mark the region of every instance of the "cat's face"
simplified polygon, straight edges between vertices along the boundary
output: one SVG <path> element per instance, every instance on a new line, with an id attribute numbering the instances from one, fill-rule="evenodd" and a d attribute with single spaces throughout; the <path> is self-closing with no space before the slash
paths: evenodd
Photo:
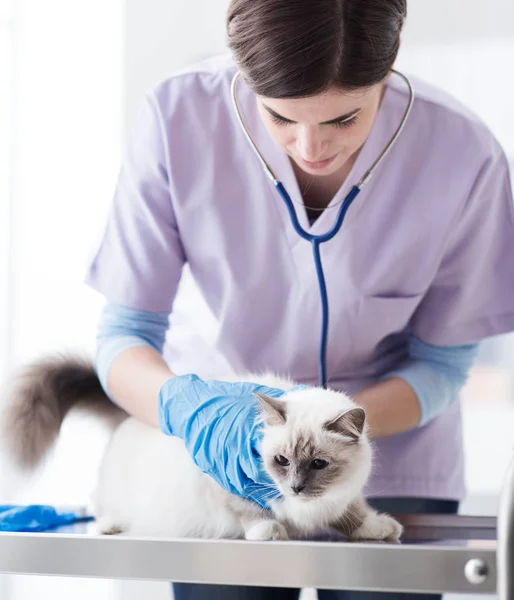
<path id="1" fill-rule="evenodd" d="M 304 501 L 316 499 L 327 495 L 359 493 L 369 476 L 371 465 L 371 455 L 370 446 L 364 432 L 365 418 L 364 410 L 353 405 L 343 396 L 335 392 L 315 388 L 307 391 L 291 394 L 289 400 L 277 400 L 259 395 L 265 426 L 261 449 L 265 468 L 283 496 Z M 341 398 L 345 398 L 348 402 L 341 402 Z"/>

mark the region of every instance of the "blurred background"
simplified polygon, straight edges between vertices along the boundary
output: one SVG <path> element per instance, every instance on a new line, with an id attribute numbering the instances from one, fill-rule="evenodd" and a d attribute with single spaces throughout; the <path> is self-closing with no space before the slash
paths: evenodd
<path id="1" fill-rule="evenodd" d="M 124 141 L 146 91 L 175 70 L 210 55 L 225 51 L 224 13 L 228 0 L 47 0 L 0 0 L 0 380 L 23 361 L 53 350 L 79 349 L 92 353 L 102 298 L 82 284 L 87 262 L 102 231 L 116 181 Z M 511 0 L 410 0 L 408 17 L 397 67 L 442 87 L 473 109 L 492 129 L 514 165 L 514 4 Z M 463 405 L 469 494 L 461 513 L 495 515 L 498 493 L 514 442 L 514 335 L 488 339 L 462 397 Z M 97 423 L 70 418 L 51 462 L 16 495 L 17 501 L 62 504 L 85 504 L 94 485 L 95 472 L 108 436 Z M 1 600 L 35 600 L 41 598 L 115 598 L 121 600 L 142 597 L 161 600 L 169 597 L 167 584 L 71 580 L 52 578 L 0 577 Z M 210 336 L 216 327 L 186 271 L 176 303 L 173 333 L 177 340 L 192 336 Z M 0 503 L 11 498 L 19 483 L 3 461 L 0 465 Z"/>

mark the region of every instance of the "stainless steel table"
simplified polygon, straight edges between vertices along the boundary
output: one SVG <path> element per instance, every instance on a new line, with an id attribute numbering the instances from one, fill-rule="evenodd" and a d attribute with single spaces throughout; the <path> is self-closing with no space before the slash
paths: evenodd
<path id="1" fill-rule="evenodd" d="M 496 589 L 496 534 L 494 518 L 468 517 L 418 517 L 404 517 L 407 538 L 402 544 L 350 543 L 335 541 L 270 542 L 174 540 L 98 536 L 94 532 L 94 524 L 80 524 L 51 533 L 29 534 L 0 534 L 0 572 L 22 574 L 107 578 L 117 578 L 229 584 L 346 589 L 389 590 L 393 591 L 494 593 Z"/>
<path id="2" fill-rule="evenodd" d="M 63 528 L 55 533 L 33 534 L 0 534 L 0 573 L 153 580 L 206 583 L 296 587 L 312 587 L 320 589 L 352 589 L 411 592 L 499 593 L 500 600 L 514 600 L 514 462 L 507 475 L 498 518 L 455 516 L 398 516 L 406 528 L 402 544 L 372 543 L 349 543 L 342 541 L 310 541 L 264 542 L 149 539 L 120 536 L 101 536 L 94 534 L 95 523 Z"/>

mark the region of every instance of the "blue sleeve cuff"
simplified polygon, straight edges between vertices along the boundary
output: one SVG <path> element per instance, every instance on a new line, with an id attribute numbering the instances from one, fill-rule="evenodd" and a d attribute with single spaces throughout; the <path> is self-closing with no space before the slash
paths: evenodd
<path id="1" fill-rule="evenodd" d="M 109 371 L 115 359 L 124 351 L 130 348 L 140 346 L 150 347 L 162 354 L 167 330 L 169 325 L 169 313 L 158 313 L 129 308 L 118 304 L 108 303 L 103 310 L 100 321 L 97 338 L 97 346 L 95 366 L 101 384 L 106 394 L 110 397 L 107 383 Z"/>
<path id="2" fill-rule="evenodd" d="M 421 418 L 418 426 L 424 425 L 450 407 L 458 398 L 478 353 L 479 344 L 471 344 L 445 347 L 428 344 L 411 334 L 409 341 L 409 359 L 404 365 L 386 374 L 382 380 L 398 377 L 404 380 L 412 387 L 419 401 L 421 413 Z"/>

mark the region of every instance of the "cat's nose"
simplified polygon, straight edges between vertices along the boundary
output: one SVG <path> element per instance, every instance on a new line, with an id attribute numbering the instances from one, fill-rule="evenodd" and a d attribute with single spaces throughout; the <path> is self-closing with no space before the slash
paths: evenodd
<path id="1" fill-rule="evenodd" d="M 295 486 L 291 486 L 291 488 L 295 494 L 299 494 L 303 489 L 304 491 L 305 485 L 293 485 Z"/>

